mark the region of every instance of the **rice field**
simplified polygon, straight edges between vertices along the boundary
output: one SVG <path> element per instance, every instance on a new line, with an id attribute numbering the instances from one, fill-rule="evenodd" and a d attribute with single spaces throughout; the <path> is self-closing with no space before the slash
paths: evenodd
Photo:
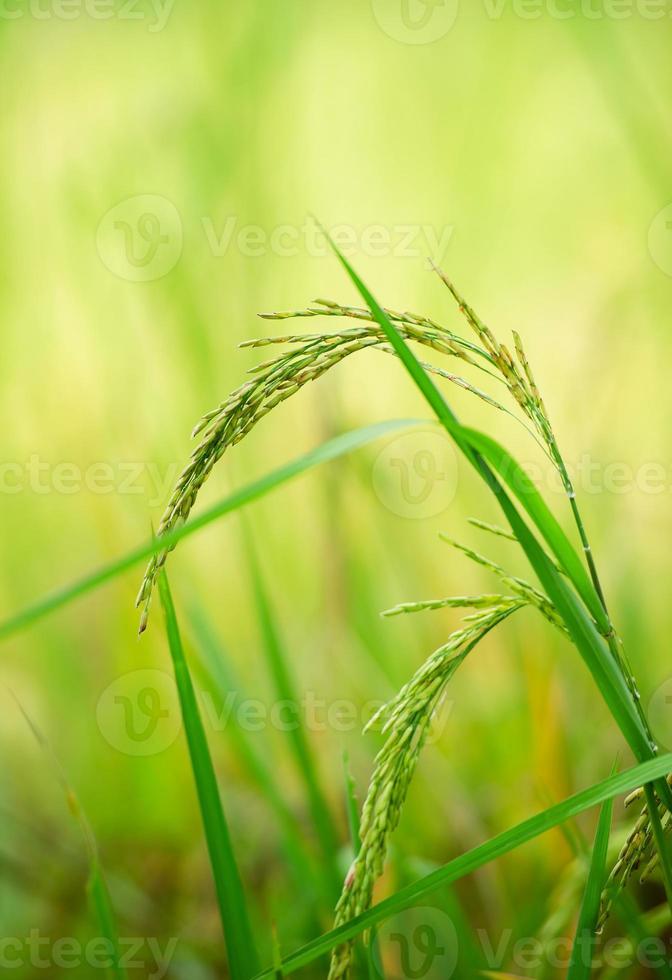
<path id="1" fill-rule="evenodd" d="M 672 813 L 668 574 L 671 489 L 667 323 L 672 272 L 672 205 L 669 198 L 670 9 L 660 2 L 466 3 L 389 0 L 239 5 L 19 0 L 0 9 L 3 85 L 2 281 L 4 449 L 0 463 L 4 544 L 0 578 L 3 715 L 0 969 L 16 976 L 219 978 L 560 978 L 672 976 L 672 864 L 667 833 Z"/>

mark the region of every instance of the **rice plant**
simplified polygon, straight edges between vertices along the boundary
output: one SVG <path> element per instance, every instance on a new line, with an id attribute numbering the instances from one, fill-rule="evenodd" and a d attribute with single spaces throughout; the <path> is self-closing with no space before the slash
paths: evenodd
<path id="1" fill-rule="evenodd" d="M 342 257 L 338 256 L 365 303 L 358 308 L 323 300 L 297 313 L 267 314 L 270 319 L 341 317 L 348 323 L 339 330 L 252 341 L 254 347 L 284 343 L 290 348 L 254 369 L 251 378 L 196 426 L 199 441 L 175 488 L 156 536 L 121 557 L 47 596 L 0 623 L 0 640 L 9 637 L 150 558 L 138 597 L 141 632 L 146 628 L 154 589 L 160 586 L 172 659 L 179 688 L 192 766 L 234 980 L 288 975 L 331 952 L 331 979 L 351 975 L 354 940 L 392 915 L 588 809 L 630 792 L 629 803 L 642 800 L 642 812 L 604 888 L 599 911 L 595 897 L 601 886 L 607 809 L 603 809 L 579 923 L 601 929 L 612 907 L 624 908 L 622 889 L 636 868 L 644 866 L 645 875 L 659 872 L 670 897 L 672 877 L 666 835 L 672 823 L 671 755 L 658 756 L 624 648 L 611 619 L 578 503 L 551 422 L 520 338 L 515 334 L 512 351 L 498 340 L 440 272 L 472 334 L 466 337 L 419 314 L 384 310 Z M 442 538 L 498 579 L 497 591 L 409 601 L 387 611 L 389 617 L 446 608 L 468 609 L 462 625 L 429 657 L 378 716 L 386 739 L 375 763 L 360 819 L 354 818 L 354 792 L 347 791 L 355 858 L 342 886 L 333 929 L 281 959 L 274 943 L 274 965 L 255 974 L 259 958 L 211 761 L 164 572 L 167 555 L 181 539 L 234 512 L 322 462 L 333 460 L 412 423 L 397 419 L 342 434 L 239 489 L 196 516 L 191 513 L 199 491 L 217 461 L 277 405 L 354 352 L 368 348 L 398 357 L 443 427 L 493 495 L 507 526 L 472 518 L 471 524 L 484 533 L 509 540 L 528 560 L 536 581 L 520 576 L 446 534 Z M 432 718 L 439 711 L 449 680 L 485 635 L 524 607 L 532 608 L 576 648 L 635 758 L 635 766 L 579 792 L 468 851 L 372 905 L 374 883 L 381 873 Z M 581 551 L 577 550 L 523 469 L 495 439 L 460 423 L 433 379 L 460 386 L 498 412 L 513 413 L 541 447 L 561 477 Z M 459 364 L 459 374 L 417 359 L 410 346 L 417 344 Z M 278 639 L 266 612 L 269 663 L 278 668 Z M 462 375 L 464 369 L 483 375 L 479 386 Z M 315 820 L 327 817 L 322 804 L 313 807 Z M 268 605 L 257 584 L 259 609 Z M 306 754 L 295 744 L 297 761 Z M 635 915 L 632 935 L 641 928 Z"/>
<path id="2" fill-rule="evenodd" d="M 422 314 L 381 308 L 345 260 L 338 256 L 366 304 L 358 308 L 322 298 L 302 310 L 261 315 L 272 321 L 323 318 L 336 326 L 330 330 L 260 338 L 242 346 L 286 348 L 252 369 L 251 377 L 197 423 L 192 434 L 199 439 L 175 486 L 159 526 L 157 537 L 137 598 L 141 633 L 147 626 L 153 592 L 168 555 L 180 537 L 202 487 L 218 461 L 276 407 L 353 354 L 369 349 L 399 358 L 448 433 L 493 494 L 510 527 L 503 528 L 474 520 L 479 529 L 512 539 L 526 555 L 541 587 L 509 572 L 486 557 L 462 545 L 455 546 L 498 578 L 502 592 L 415 601 L 388 610 L 389 616 L 450 607 L 473 610 L 376 717 L 386 737 L 375 763 L 361 815 L 356 856 L 343 884 L 330 943 L 314 946 L 312 954 L 333 947 L 329 980 L 350 976 L 353 959 L 352 938 L 374 921 L 370 911 L 375 882 L 382 872 L 390 838 L 397 825 L 427 732 L 452 676 L 486 635 L 522 608 L 532 607 L 576 647 L 640 765 L 651 766 L 655 787 L 647 785 L 635 795 L 647 801 L 610 877 L 598 916 L 597 908 L 608 829 L 604 815 L 599 832 L 600 851 L 593 864 L 581 922 L 602 927 L 616 896 L 634 870 L 646 859 L 645 875 L 659 865 L 669 894 L 672 878 L 665 835 L 672 822 L 672 794 L 648 724 L 630 664 L 608 609 L 597 566 L 576 495 L 548 413 L 520 336 L 514 332 L 512 348 L 500 342 L 440 269 L 435 270 L 453 298 L 469 330 L 468 337 Z M 579 554 L 521 468 L 495 440 L 460 424 L 433 379 L 463 388 L 496 411 L 514 415 L 529 432 L 560 476 L 580 547 Z M 418 360 L 409 345 L 423 347 L 434 357 L 431 362 Z M 481 379 L 476 385 L 463 374 L 472 371 Z"/>

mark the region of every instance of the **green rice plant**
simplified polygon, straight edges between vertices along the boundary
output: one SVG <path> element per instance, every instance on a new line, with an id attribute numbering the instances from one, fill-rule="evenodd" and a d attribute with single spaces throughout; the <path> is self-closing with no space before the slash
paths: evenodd
<path id="1" fill-rule="evenodd" d="M 369 348 L 397 356 L 443 427 L 493 495 L 509 528 L 476 521 L 479 529 L 505 537 L 520 546 L 539 582 L 535 586 L 468 548 L 462 551 L 499 577 L 507 592 L 408 604 L 394 610 L 399 613 L 428 608 L 473 606 L 475 610 L 381 713 L 387 739 L 377 759 L 362 817 L 360 847 L 338 903 L 336 928 L 283 960 L 282 972 L 286 974 L 332 950 L 332 977 L 349 973 L 353 939 L 422 896 L 457 879 L 583 810 L 643 785 L 648 809 L 631 849 L 654 866 L 657 860 L 669 891 L 671 871 L 664 835 L 670 823 L 672 792 L 665 777 L 672 768 L 669 757 L 658 758 L 630 666 L 610 616 L 580 511 L 543 401 L 519 337 L 514 335 L 513 354 L 494 337 L 446 277 L 440 273 L 477 339 L 471 340 L 416 314 L 385 311 L 342 257 L 336 253 L 366 305 L 360 309 L 325 302 L 295 314 L 272 314 L 272 318 L 340 316 L 360 322 L 339 332 L 284 338 L 291 350 L 262 364 L 249 381 L 195 426 L 199 441 L 174 490 L 155 539 L 40 601 L 0 624 L 1 640 L 121 574 L 144 557 L 150 559 L 138 596 L 141 632 L 146 628 L 154 586 L 160 584 L 174 661 L 185 684 L 181 692 L 190 722 L 192 764 L 201 801 L 220 899 L 227 888 L 240 895 L 240 879 L 219 831 L 225 824 L 216 817 L 214 773 L 198 718 L 163 571 L 167 556 L 179 541 L 213 521 L 231 513 L 318 464 L 336 458 L 410 422 L 385 423 L 341 436 L 242 488 L 197 517 L 190 516 L 199 491 L 217 461 L 275 407 L 352 353 Z M 532 606 L 565 635 L 580 654 L 638 763 L 633 770 L 592 787 L 472 850 L 370 908 L 373 884 L 382 867 L 390 835 L 397 824 L 428 726 L 453 673 L 486 634 L 523 606 Z M 486 383 L 504 386 L 521 420 L 561 475 L 580 546 L 579 553 L 524 470 L 497 441 L 460 423 L 434 382 L 436 377 L 461 387 L 499 411 L 510 411 L 496 398 L 461 376 L 418 360 L 409 345 L 417 343 L 483 373 Z M 225 933 L 242 937 L 234 971 L 240 976 L 251 975 L 255 958 L 247 927 L 235 928 L 244 918 L 240 902 L 221 902 Z"/>
<path id="2" fill-rule="evenodd" d="M 399 606 L 391 614 L 429 608 L 472 606 L 476 610 L 427 661 L 380 715 L 387 739 L 377 758 L 362 816 L 360 849 L 347 876 L 336 911 L 336 932 L 367 913 L 376 879 L 381 874 L 390 835 L 396 827 L 428 728 L 452 675 L 483 637 L 517 610 L 529 604 L 571 641 L 582 657 L 613 716 L 639 762 L 655 759 L 657 752 L 627 656 L 612 621 L 574 489 L 520 336 L 514 333 L 513 351 L 498 341 L 443 272 L 437 270 L 476 338 L 468 339 L 419 314 L 383 309 L 341 254 L 333 250 L 366 304 L 361 309 L 321 299 L 305 310 L 265 315 L 272 319 L 338 317 L 359 322 L 337 331 L 252 340 L 252 347 L 283 343 L 291 348 L 253 368 L 251 378 L 197 424 L 193 433 L 200 438 L 174 489 L 159 526 L 158 541 L 166 546 L 152 555 L 136 600 L 141 609 L 140 632 L 146 628 L 155 581 L 213 466 L 271 410 L 353 353 L 369 348 L 397 356 L 446 431 L 496 499 L 510 527 L 503 530 L 481 522 L 481 528 L 512 539 L 520 545 L 538 579 L 541 590 L 467 548 L 466 555 L 497 574 L 510 594 L 455 597 Z M 432 379 L 437 377 L 463 388 L 499 411 L 510 411 L 498 400 L 460 375 L 418 360 L 408 344 L 413 342 L 484 373 L 508 391 L 519 417 L 560 475 L 581 548 L 580 555 L 526 473 L 499 442 L 460 423 Z M 658 808 L 672 812 L 672 793 L 666 780 L 658 778 L 655 790 L 645 787 L 654 841 L 667 887 L 672 887 L 672 870 L 667 859 Z M 352 944 L 346 941 L 332 955 L 331 980 L 350 975 Z"/>

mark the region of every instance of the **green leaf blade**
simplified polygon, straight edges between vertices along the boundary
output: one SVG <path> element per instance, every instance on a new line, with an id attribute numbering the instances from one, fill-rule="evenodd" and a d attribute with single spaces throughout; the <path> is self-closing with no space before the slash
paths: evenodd
<path id="1" fill-rule="evenodd" d="M 119 935 L 114 912 L 107 884 L 100 864 L 95 857 L 91 862 L 87 890 L 99 927 L 101 937 L 107 940 L 111 953 L 112 964 L 109 968 L 109 975 L 118 980 L 127 980 L 128 974 L 122 963 L 122 956 Z"/>
<path id="2" fill-rule="evenodd" d="M 317 834 L 324 864 L 325 886 L 335 900 L 342 885 L 337 860 L 339 841 L 328 803 L 320 784 L 312 753 L 298 715 L 287 731 L 295 766 L 303 784 L 313 825 Z M 299 706 L 299 701 L 290 672 L 289 659 L 283 643 L 259 563 L 247 528 L 243 524 L 246 554 L 252 582 L 252 588 L 257 616 L 262 637 L 262 647 L 278 700 L 286 705 Z"/>
<path id="3" fill-rule="evenodd" d="M 321 897 L 324 890 L 322 881 L 313 865 L 306 848 L 305 836 L 262 752 L 247 732 L 238 724 L 231 724 L 227 729 L 227 737 L 242 767 L 278 821 L 287 865 L 291 871 L 295 886 L 312 890 Z M 224 705 L 232 692 L 237 692 L 241 700 L 245 701 L 244 692 L 225 651 L 203 609 L 197 604 L 192 604 L 190 619 L 196 642 L 196 653 L 203 676 L 218 694 Z"/>
<path id="4" fill-rule="evenodd" d="M 248 980 L 258 970 L 258 960 L 248 916 L 245 897 L 225 818 L 214 768 L 182 643 L 165 569 L 159 574 L 159 590 L 192 768 L 195 781 L 226 944 L 232 980 Z"/>
<path id="5" fill-rule="evenodd" d="M 426 424 L 426 420 L 414 419 L 397 419 L 378 423 L 341 434 L 244 486 L 174 531 L 139 546 L 117 559 L 51 593 L 0 623 L 0 642 L 29 627 L 46 616 L 114 579 L 145 559 L 173 547 L 181 540 L 193 534 L 214 521 L 231 513 L 264 496 L 271 491 L 321 464 L 335 460 L 387 435 L 415 425 Z"/>
<path id="6" fill-rule="evenodd" d="M 592 853 L 589 871 L 579 917 L 566 980 L 589 980 L 590 974 L 595 932 L 599 914 L 600 902 L 605 876 L 605 872 L 613 807 L 613 802 L 610 798 L 602 804 Z"/>
<path id="7" fill-rule="evenodd" d="M 672 754 L 666 754 L 614 775 L 556 804 L 463 854 L 374 906 L 366 912 L 309 943 L 283 960 L 284 973 L 289 974 L 311 963 L 335 946 L 352 939 L 367 929 L 421 900 L 443 885 L 452 883 L 508 853 L 588 809 L 663 776 L 672 769 Z M 254 980 L 264 980 L 274 974 L 271 968 L 260 973 Z"/>

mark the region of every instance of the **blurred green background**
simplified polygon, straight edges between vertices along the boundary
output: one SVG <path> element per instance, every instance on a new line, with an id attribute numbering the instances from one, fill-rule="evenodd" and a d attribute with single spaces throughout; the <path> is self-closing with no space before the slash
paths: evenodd
<path id="1" fill-rule="evenodd" d="M 672 77 L 670 11 L 648 2 L 542 4 L 355 2 L 174 3 L 167 7 L 4 0 L 0 20 L 3 91 L 0 267 L 3 549 L 0 604 L 4 615 L 145 540 L 189 451 L 190 426 L 238 384 L 265 352 L 237 351 L 240 341 L 285 329 L 256 319 L 257 311 L 300 308 L 320 295 L 355 303 L 353 291 L 309 222 L 312 212 L 331 230 L 380 300 L 468 330 L 425 259 L 436 258 L 500 337 L 521 330 L 569 463 L 592 467 L 577 480 L 610 600 L 663 746 L 672 748 L 667 706 L 672 465 L 669 310 L 672 269 L 669 98 Z M 86 858 L 49 753 L 40 748 L 16 705 L 17 698 L 52 747 L 95 830 L 123 936 L 179 938 L 167 976 L 197 980 L 227 975 L 216 910 L 183 734 L 172 704 L 148 748 L 123 727 L 153 671 L 170 670 L 160 615 L 138 642 L 134 604 L 141 566 L 2 645 L 0 909 L 3 937 L 89 938 L 98 934 L 85 900 Z M 425 428 L 395 444 L 385 441 L 277 491 L 245 512 L 299 695 L 319 702 L 318 720 L 300 712 L 339 837 L 339 871 L 350 863 L 342 755 L 346 749 L 361 800 L 380 738 L 360 732 L 371 702 L 388 698 L 460 621 L 454 611 L 381 622 L 378 613 L 399 601 L 494 588 L 494 581 L 437 540 L 441 529 L 527 572 L 506 542 L 489 541 L 465 523 L 469 514 L 496 521 L 493 506 L 439 436 Z M 379 896 L 607 773 L 624 746 L 575 653 L 529 612 L 489 637 L 454 679 L 436 737 L 422 758 Z M 288 734 L 271 717 L 274 700 L 237 517 L 184 541 L 170 562 L 173 593 L 195 663 L 195 621 L 206 618 L 235 681 L 236 705 L 255 698 L 267 718 L 242 734 L 272 775 L 315 865 L 322 862 Z M 482 935 L 494 946 L 509 937 L 494 967 L 520 975 L 561 976 L 551 963 L 525 973 L 512 952 L 518 938 L 570 936 L 583 874 L 561 832 L 552 833 L 435 898 L 460 935 L 457 976 L 474 977 L 484 962 Z M 223 716 L 221 696 L 203 677 L 211 745 L 264 959 L 270 962 L 272 923 L 285 953 L 330 926 L 330 911 L 292 864 L 277 816 L 240 753 L 240 715 Z M 387 417 L 427 417 L 427 410 L 393 359 L 365 352 L 280 408 L 216 468 L 198 507 L 338 432 Z M 460 391 L 446 391 L 459 414 L 497 434 L 526 462 L 541 462 L 522 429 Z M 17 976 L 45 976 L 22 948 Z M 152 975 L 146 946 L 132 976 Z M 662 899 L 652 885 L 638 896 L 645 908 Z M 89 966 L 61 971 L 76 976 L 103 975 Z M 390 948 L 387 976 L 403 976 Z M 563 499 L 552 486 L 549 497 L 564 519 Z M 413 469 L 420 450 L 433 470 Z M 581 824 L 592 835 L 594 813 Z"/>

